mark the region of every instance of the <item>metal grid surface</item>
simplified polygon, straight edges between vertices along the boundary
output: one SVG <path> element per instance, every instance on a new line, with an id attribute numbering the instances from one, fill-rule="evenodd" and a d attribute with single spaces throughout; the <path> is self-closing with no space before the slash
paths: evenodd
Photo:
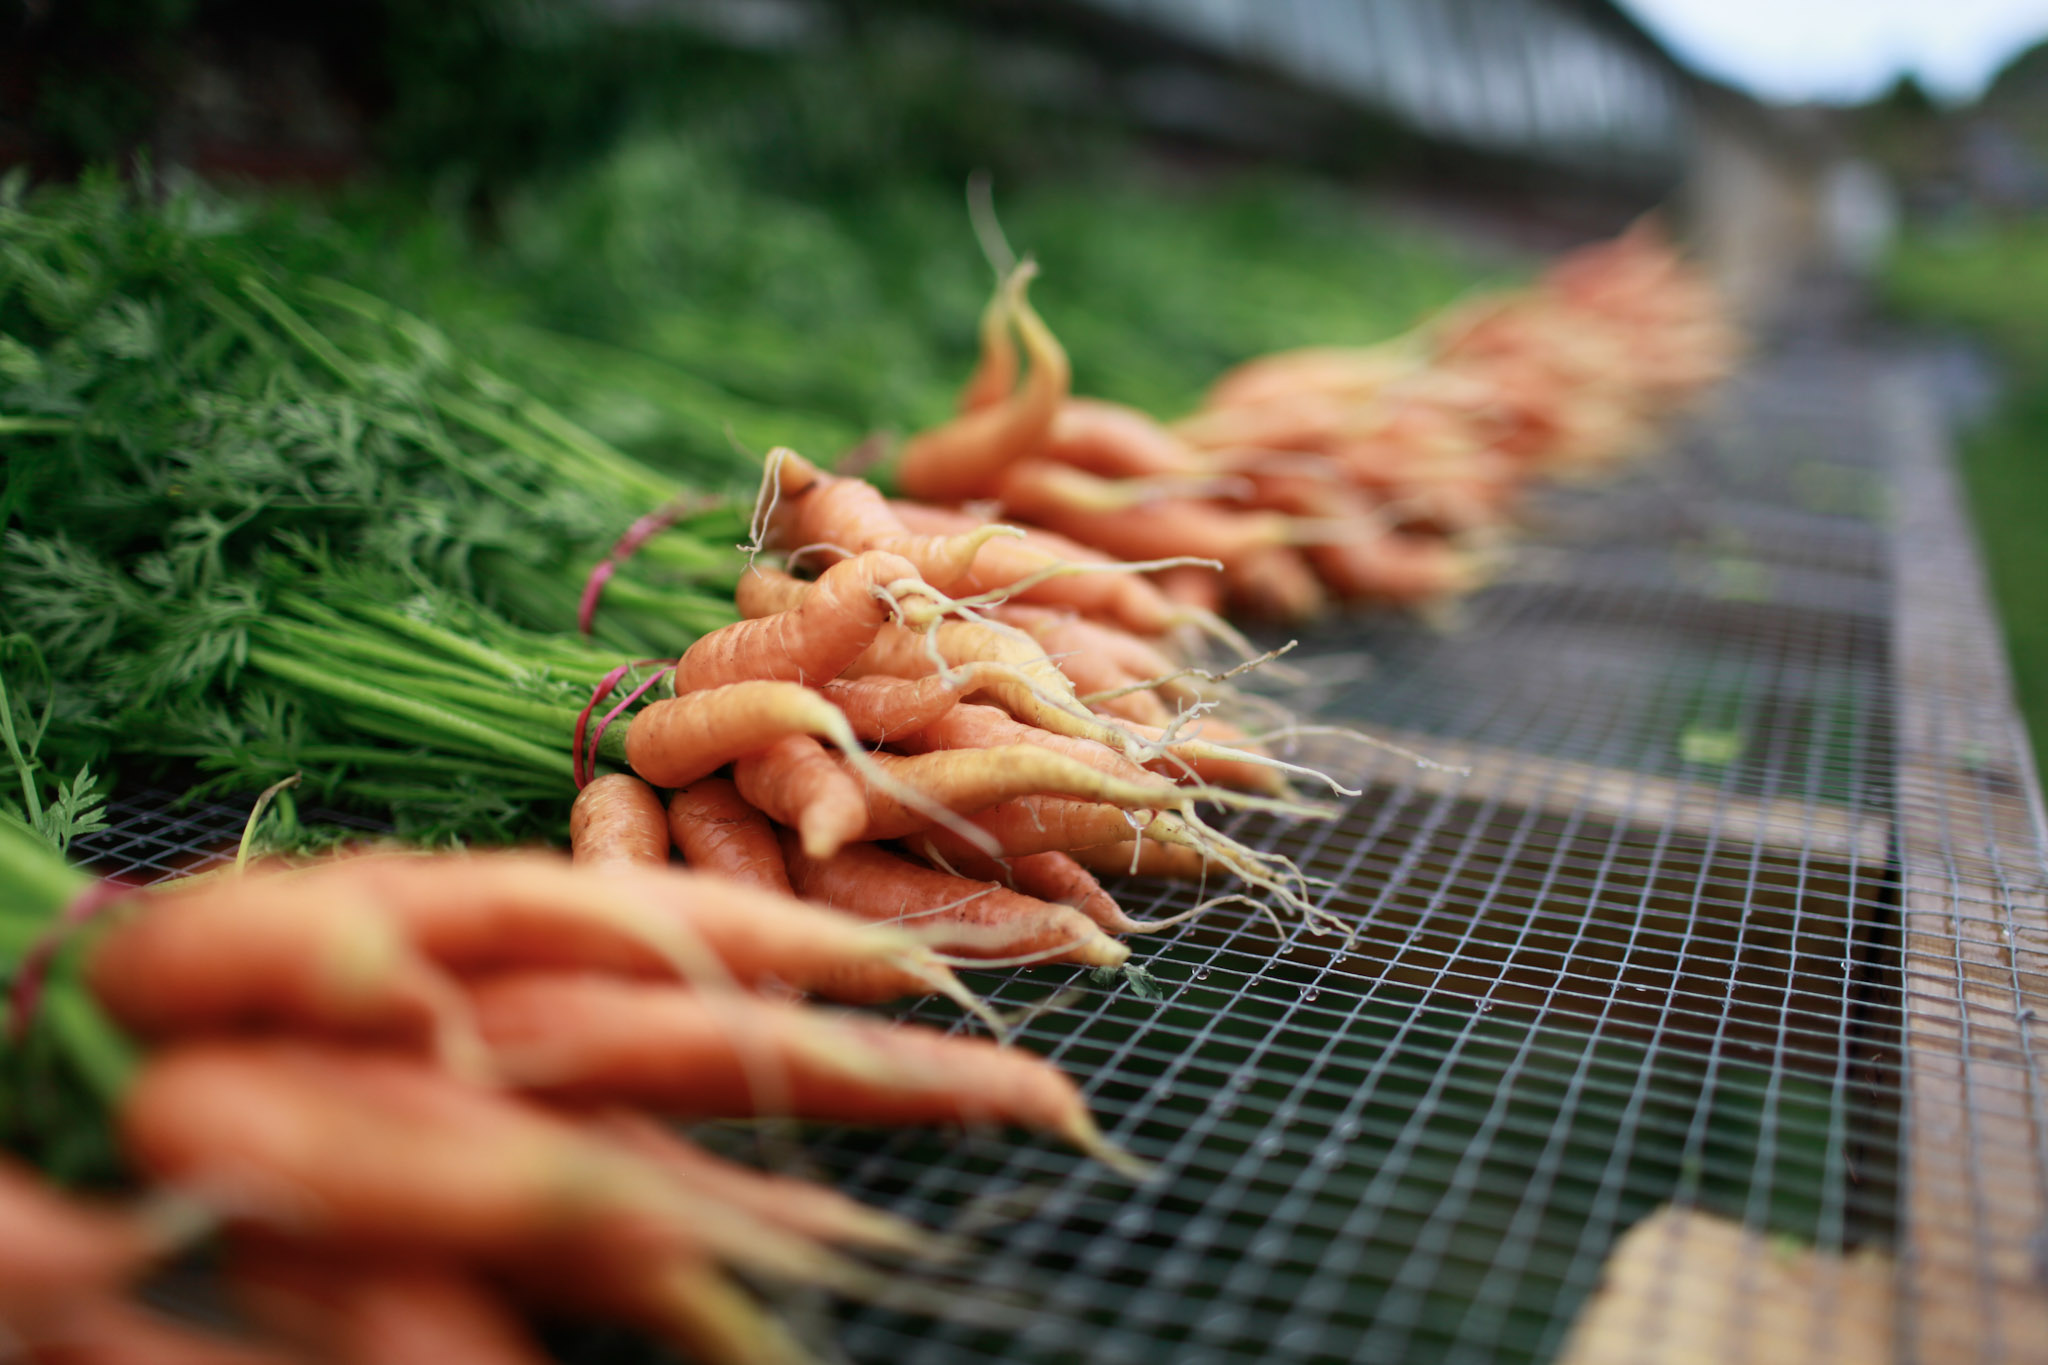
<path id="1" fill-rule="evenodd" d="M 957 1271 L 974 1289 L 1030 1303 L 1025 1320 L 998 1329 L 862 1307 L 841 1311 L 833 1335 L 854 1361 L 1541 1361 L 1586 1348 L 1569 1335 L 1627 1230 L 1668 1205 L 1713 1214 L 1742 1229 L 1744 1255 L 1709 1266 L 1678 1236 L 1654 1251 L 1661 1292 L 1624 1359 L 1662 1359 L 1698 1330 L 1687 1309 L 1709 1302 L 1732 1361 L 1773 1340 L 1773 1359 L 1848 1359 L 1873 1310 L 1849 1292 L 1858 1255 L 1885 1257 L 1884 1330 L 1897 1320 L 1904 1359 L 2031 1359 L 2035 1310 L 2048 1125 L 2031 1008 L 2048 1010 L 2043 853 L 2031 766 L 2004 693 L 1995 640 L 1948 639 L 1936 676 L 1901 668 L 1922 642 L 1897 619 L 1911 597 L 1965 637 L 1989 631 L 1961 521 L 1890 513 L 1900 491 L 1952 503 L 1930 421 L 1898 409 L 1895 377 L 1852 355 L 1786 359 L 1743 381 L 1688 438 L 1622 482 L 1549 497 L 1519 567 L 1446 626 L 1378 624 L 1317 640 L 1298 699 L 1472 763 L 1470 776 L 1431 774 L 1382 753 L 1326 751 L 1368 787 L 1335 824 L 1241 820 L 1234 833 L 1295 855 L 1357 935 L 1352 944 L 1228 908 L 1135 946 L 1162 997 L 1052 969 L 975 979 L 1004 1008 L 1072 992 L 1024 1035 L 1079 1079 L 1110 1135 L 1163 1171 L 1140 1188 L 1055 1148 L 996 1134 L 821 1132 L 806 1146 L 817 1167 L 855 1194 L 927 1223 L 973 1230 L 977 1253 Z M 166 869 L 235 836 L 241 812 L 212 806 L 175 825 L 130 806 L 92 850 L 112 862 Z M 1798 1280 L 1796 1329 L 1762 1306 L 1791 1260 L 1819 1270 Z M 1125 888 L 1140 918 L 1192 904 L 1193 888 Z M 1941 573 L 1900 550 L 1907 533 L 1952 547 Z M 639 1346 L 611 1338 L 583 1343 L 581 1358 L 640 1358 Z M 1914 756 L 1935 749 L 1964 756 L 1930 785 Z M 1924 924 L 1913 922 L 1913 886 L 1931 876 Z M 1915 1002 L 1948 1001 L 1930 1024 Z"/>

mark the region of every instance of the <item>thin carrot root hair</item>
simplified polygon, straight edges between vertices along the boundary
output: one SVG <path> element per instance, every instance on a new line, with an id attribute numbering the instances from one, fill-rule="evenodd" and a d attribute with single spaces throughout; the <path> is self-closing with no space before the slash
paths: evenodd
<path id="1" fill-rule="evenodd" d="M 1249 659 L 1261 653 L 1251 641 L 1217 613 L 1201 606 L 1183 605 L 1175 614 L 1177 623 L 1192 627 L 1199 636 L 1213 640 L 1231 651 L 1240 659 Z M 1276 668 L 1270 675 L 1289 682 L 1289 670 Z M 1220 560 L 1193 561 L 1200 566 L 1221 568 Z"/>
<path id="2" fill-rule="evenodd" d="M 751 569 L 755 560 L 763 551 L 768 530 L 781 495 L 781 470 L 793 452 L 786 447 L 778 446 L 771 449 L 764 462 L 763 476 L 749 524 L 749 537 L 747 542 L 737 547 L 746 557 L 746 567 Z"/>
<path id="3" fill-rule="evenodd" d="M 1226 685 L 1238 677 L 1275 662 L 1298 647 L 1299 640 L 1292 640 L 1281 646 L 1248 659 L 1220 672 L 1198 665 L 1189 665 L 1155 677 L 1136 681 L 1112 690 L 1083 695 L 1078 698 L 1084 704 L 1092 706 L 1140 691 L 1157 689 L 1183 679 L 1195 679 L 1215 685 Z"/>
<path id="4" fill-rule="evenodd" d="M 1257 742 L 1314 735 L 1324 735 L 1352 740 L 1369 747 L 1391 753 L 1409 760 L 1420 768 L 1468 777 L 1472 770 L 1468 765 L 1452 765 L 1433 759 L 1417 751 L 1357 729 L 1335 726 L 1290 724 L 1251 737 Z M 1345 791 L 1348 796 L 1357 792 Z"/>
<path id="5" fill-rule="evenodd" d="M 1002 229 L 993 204 L 992 178 L 986 170 L 977 170 L 970 175 L 966 187 L 966 199 L 971 228 L 984 258 L 999 278 L 1007 278 L 1017 267 L 1020 261 Z"/>
<path id="6" fill-rule="evenodd" d="M 958 1005 L 972 1017 L 983 1023 L 997 1042 L 1006 1046 L 1013 1041 L 1010 1027 L 1000 1012 L 969 989 L 951 973 L 934 972 L 924 963 L 906 957 L 897 963 L 902 969 L 928 984 L 932 990 Z M 948 965 L 943 955 L 933 954 L 933 959 L 942 965 Z"/>
<path id="7" fill-rule="evenodd" d="M 1308 882 L 1297 866 L 1283 855 L 1259 852 L 1209 827 L 1192 811 L 1170 817 L 1162 816 L 1138 831 L 1145 837 L 1191 847 L 1216 862 L 1243 881 L 1277 897 L 1285 907 L 1300 915 L 1320 934 L 1326 925 L 1345 935 L 1347 942 L 1355 937 L 1355 932 L 1338 917 L 1319 907 L 1307 896 Z"/>

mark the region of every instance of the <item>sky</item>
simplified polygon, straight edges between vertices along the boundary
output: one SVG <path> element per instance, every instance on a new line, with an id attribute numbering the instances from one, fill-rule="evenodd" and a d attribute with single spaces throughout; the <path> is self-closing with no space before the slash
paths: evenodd
<path id="1" fill-rule="evenodd" d="M 1961 103 L 1973 99 L 2008 58 L 2048 35 L 2048 0 L 1622 0 L 1622 4 L 1679 56 L 1704 73 L 1774 101 L 1857 102 L 1883 90 L 1910 69 L 1937 98 Z"/>

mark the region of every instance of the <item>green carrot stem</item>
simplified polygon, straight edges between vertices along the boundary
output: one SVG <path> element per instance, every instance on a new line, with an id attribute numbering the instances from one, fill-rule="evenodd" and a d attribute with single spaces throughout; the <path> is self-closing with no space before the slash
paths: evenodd
<path id="1" fill-rule="evenodd" d="M 5 906 L 10 917 L 25 915 L 38 923 L 46 921 L 74 899 L 93 880 L 88 874 L 74 867 L 31 826 L 6 812 L 0 812 L 0 904 Z"/>
<path id="2" fill-rule="evenodd" d="M 41 1012 L 67 1058 L 102 1102 L 110 1106 L 117 1104 L 128 1090 L 141 1064 L 136 1046 L 110 1022 L 84 989 L 69 981 L 53 982 L 41 1001 Z"/>
<path id="3" fill-rule="evenodd" d="M 567 754 L 549 750 L 455 712 L 343 678 L 271 650 L 258 647 L 249 652 L 249 662 L 254 667 L 330 697 L 405 718 L 440 734 L 458 737 L 488 753 L 500 755 L 545 772 L 568 772 L 571 766 Z"/>
<path id="4" fill-rule="evenodd" d="M 434 675 L 451 681 L 475 682 L 474 669 L 439 660 L 415 650 L 408 650 L 360 635 L 347 635 L 283 618 L 273 618 L 262 623 L 260 628 L 265 634 L 284 642 L 297 641 L 301 649 L 295 652 L 312 652 L 343 657 L 393 668 L 412 674 Z"/>
<path id="5" fill-rule="evenodd" d="M 242 293 L 304 349 L 351 389 L 360 390 L 365 387 L 365 377 L 354 361 L 341 352 L 327 337 L 302 318 L 284 301 L 252 275 L 244 275 L 239 283 Z"/>
<path id="6" fill-rule="evenodd" d="M 0 415 L 0 434 L 63 434 L 87 429 L 85 424 L 74 419 L 15 417 Z"/>
<path id="7" fill-rule="evenodd" d="M 379 606 L 364 605 L 354 608 L 358 615 L 492 671 L 507 679 L 518 679 L 530 671 L 521 663 L 500 652 L 457 633 L 394 610 Z"/>

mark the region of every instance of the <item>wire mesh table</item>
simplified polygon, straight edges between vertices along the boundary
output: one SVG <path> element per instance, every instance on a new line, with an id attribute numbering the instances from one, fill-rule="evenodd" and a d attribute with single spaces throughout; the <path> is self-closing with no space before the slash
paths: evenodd
<path id="1" fill-rule="evenodd" d="M 1226 907 L 1135 947 L 1154 988 L 1046 969 L 974 980 L 1002 1008 L 1066 996 L 1023 1034 L 1083 1082 L 1107 1131 L 1162 1172 L 1137 1188 L 1071 1154 L 993 1134 L 812 1132 L 803 1149 L 816 1168 L 859 1197 L 973 1237 L 976 1253 L 950 1273 L 963 1302 L 1028 1308 L 939 1319 L 877 1306 L 839 1308 L 820 1332 L 854 1361 L 1693 1361 L 2048 1360 L 2048 1106 L 2039 1019 L 2048 1012 L 2048 856 L 2036 781 L 1933 411 L 1912 374 L 1860 354 L 1789 355 L 1742 381 L 1690 436 L 1622 482 L 1546 498 L 1525 554 L 1451 626 L 1375 623 L 1315 640 L 1293 696 L 1467 770 L 1424 769 L 1383 751 L 1320 749 L 1366 788 L 1334 824 L 1242 818 L 1231 832 L 1299 860 L 1352 940 Z M 216 805 L 170 817 L 130 805 L 91 851 L 114 865 L 167 869 L 237 833 L 243 811 Z M 1127 888 L 1126 907 L 1142 918 L 1193 905 L 1195 888 Z M 637 1341 L 578 1337 L 575 1359 L 645 1359 Z"/>

